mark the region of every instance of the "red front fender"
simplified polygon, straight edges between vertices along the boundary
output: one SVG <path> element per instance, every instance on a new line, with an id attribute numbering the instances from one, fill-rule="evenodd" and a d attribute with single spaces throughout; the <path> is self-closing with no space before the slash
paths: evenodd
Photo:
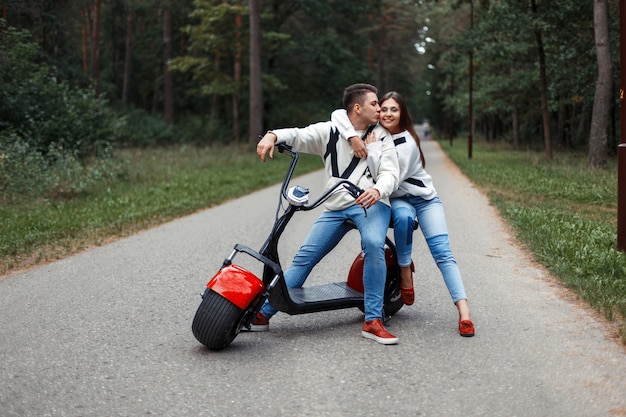
<path id="1" fill-rule="evenodd" d="M 264 286 L 262 281 L 252 273 L 241 267 L 236 265 L 229 265 L 219 270 L 213 278 L 208 282 L 207 287 L 219 294 L 234 304 L 241 309 L 246 309 L 255 298 L 264 291 Z"/>

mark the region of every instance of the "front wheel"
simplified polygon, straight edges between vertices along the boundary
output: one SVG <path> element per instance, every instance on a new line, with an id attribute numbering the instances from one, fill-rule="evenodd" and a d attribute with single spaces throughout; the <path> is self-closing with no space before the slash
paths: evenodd
<path id="1" fill-rule="evenodd" d="M 192 324 L 192 331 L 197 340 L 211 350 L 221 350 L 228 346 L 236 337 L 244 325 L 247 311 L 241 309 L 219 294 L 207 288 L 203 295 L 203 299 L 194 317 Z"/>

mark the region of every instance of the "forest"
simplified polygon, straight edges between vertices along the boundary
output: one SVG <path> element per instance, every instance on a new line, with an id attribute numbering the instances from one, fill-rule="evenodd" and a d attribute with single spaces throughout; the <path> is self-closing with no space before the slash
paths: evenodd
<path id="1" fill-rule="evenodd" d="M 602 167 L 616 151 L 619 140 L 619 3 L 615 0 L 321 0 L 0 0 L 0 162 L 0 185 L 6 193 L 12 169 L 69 157 L 76 165 L 109 155 L 111 147 L 140 147 L 175 144 L 254 143 L 258 135 L 271 128 L 303 125 L 328 118 L 331 111 L 340 106 L 343 88 L 355 82 L 373 83 L 381 93 L 394 89 L 408 98 L 414 121 L 428 120 L 441 139 L 469 135 L 522 148 L 542 149 L 550 161 L 553 150 L 578 151 L 587 156 L 590 168 Z"/>

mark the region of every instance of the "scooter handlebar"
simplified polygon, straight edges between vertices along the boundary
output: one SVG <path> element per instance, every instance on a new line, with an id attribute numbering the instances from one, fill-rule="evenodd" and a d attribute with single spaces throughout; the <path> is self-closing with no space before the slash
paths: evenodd
<path id="1" fill-rule="evenodd" d="M 365 191 L 346 179 L 342 179 L 327 190 L 315 201 L 309 205 L 303 205 L 298 207 L 299 210 L 307 211 L 316 208 L 329 198 L 331 194 L 337 190 L 341 185 L 356 199 Z M 276 145 L 279 152 L 283 153 L 285 152 L 291 155 L 292 159 L 292 163 L 286 175 L 281 192 L 283 197 L 287 199 L 287 188 L 294 171 L 298 158 L 298 152 L 293 150 L 292 146 L 282 143 Z"/>
<path id="2" fill-rule="evenodd" d="M 308 211 L 316 208 L 324 202 L 338 189 L 342 187 L 350 193 L 355 199 L 365 191 L 346 179 L 342 179 L 327 190 L 315 201 L 309 205 L 304 205 L 299 207 L 300 210 Z"/>
<path id="3" fill-rule="evenodd" d="M 363 189 L 350 182 L 346 180 L 345 182 L 342 182 L 343 185 L 348 191 L 355 199 L 359 197 L 360 195 L 364 193 Z"/>
<path id="4" fill-rule="evenodd" d="M 287 152 L 293 155 L 293 154 L 298 152 L 293 151 L 293 150 L 291 146 L 284 143 L 279 143 L 275 146 L 279 149 L 278 150 L 280 153 Z"/>

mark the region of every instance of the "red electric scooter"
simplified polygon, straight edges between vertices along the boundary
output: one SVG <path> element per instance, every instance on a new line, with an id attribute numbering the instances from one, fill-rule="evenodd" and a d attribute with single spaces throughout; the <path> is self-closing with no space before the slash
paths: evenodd
<path id="1" fill-rule="evenodd" d="M 242 244 L 236 244 L 232 252 L 224 261 L 221 268 L 208 283 L 192 323 L 192 331 L 197 340 L 211 350 L 221 350 L 228 346 L 244 328 L 249 330 L 251 322 L 267 298 L 276 310 L 292 315 L 355 307 L 364 310 L 363 281 L 363 253 L 357 254 L 345 281 L 295 288 L 287 288 L 279 260 L 278 241 L 286 226 L 296 212 L 313 210 L 321 205 L 338 188 L 343 187 L 356 198 L 364 191 L 347 180 L 342 180 L 326 191 L 314 203 L 308 204 L 308 189 L 298 186 L 288 188 L 298 160 L 298 154 L 287 145 L 278 144 L 278 152 L 290 154 L 292 160 L 281 187 L 275 222 L 268 238 L 258 252 Z M 396 255 L 396 246 L 387 237 L 385 250 L 387 271 L 384 300 L 384 312 L 386 317 L 393 316 L 403 305 L 400 295 L 400 273 Z M 264 264 L 261 279 L 246 269 L 233 263 L 235 256 L 243 252 Z"/>

